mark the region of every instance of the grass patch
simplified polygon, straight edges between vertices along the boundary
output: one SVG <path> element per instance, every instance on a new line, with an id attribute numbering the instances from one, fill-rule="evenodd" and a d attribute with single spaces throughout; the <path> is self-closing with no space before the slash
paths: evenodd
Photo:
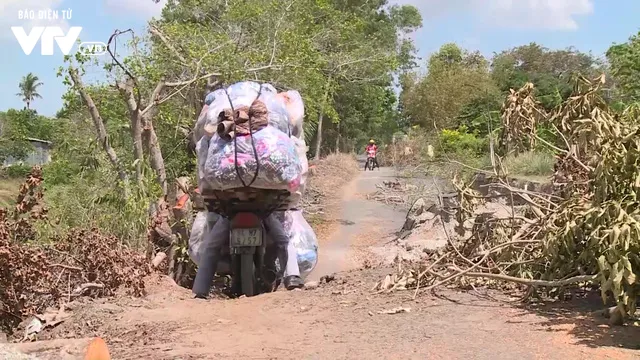
<path id="1" fill-rule="evenodd" d="M 509 155 L 503 159 L 503 165 L 508 174 L 516 176 L 520 175 L 523 176 L 549 176 L 553 174 L 554 168 L 555 158 L 553 154 L 545 152 L 528 152 L 515 155 Z"/>
<path id="2" fill-rule="evenodd" d="M 5 178 L 0 180 L 0 207 L 11 207 L 15 205 L 17 196 L 21 185 L 25 180 L 21 178 Z"/>

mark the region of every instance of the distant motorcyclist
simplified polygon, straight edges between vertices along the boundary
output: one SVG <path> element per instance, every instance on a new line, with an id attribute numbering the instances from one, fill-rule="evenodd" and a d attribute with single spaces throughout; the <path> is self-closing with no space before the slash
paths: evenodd
<path id="1" fill-rule="evenodd" d="M 374 140 L 372 139 L 371 139 L 366 147 L 365 152 L 366 150 L 367 157 L 372 157 L 373 159 L 373 168 L 378 167 L 379 169 L 379 166 L 377 162 L 377 152 L 378 148 Z M 366 171 L 366 166 L 367 164 L 365 162 L 365 169 Z"/>

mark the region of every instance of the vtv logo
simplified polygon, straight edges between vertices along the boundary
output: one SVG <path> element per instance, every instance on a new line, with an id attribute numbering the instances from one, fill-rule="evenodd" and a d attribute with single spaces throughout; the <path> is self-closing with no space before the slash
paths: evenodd
<path id="1" fill-rule="evenodd" d="M 41 40 L 41 55 L 45 55 L 50 56 L 54 54 L 54 40 L 64 55 L 69 55 L 82 30 L 82 27 L 71 27 L 65 36 L 63 29 L 58 26 L 53 26 L 43 27 L 37 26 L 32 28 L 28 36 L 23 27 L 13 26 L 11 29 L 22 49 L 26 55 L 30 55 L 35 47 L 39 39 Z"/>

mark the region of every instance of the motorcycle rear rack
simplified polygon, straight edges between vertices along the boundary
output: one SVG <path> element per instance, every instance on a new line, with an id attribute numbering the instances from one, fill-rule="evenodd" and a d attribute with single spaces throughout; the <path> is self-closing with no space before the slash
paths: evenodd
<path id="1" fill-rule="evenodd" d="M 250 212 L 255 214 L 262 218 L 265 218 L 274 212 L 288 210 L 286 205 L 291 196 L 290 192 L 286 190 L 273 190 L 250 188 L 239 188 L 228 190 L 208 190 L 202 192 L 202 197 L 208 211 L 214 212 L 226 218 L 230 218 L 241 212 Z"/>

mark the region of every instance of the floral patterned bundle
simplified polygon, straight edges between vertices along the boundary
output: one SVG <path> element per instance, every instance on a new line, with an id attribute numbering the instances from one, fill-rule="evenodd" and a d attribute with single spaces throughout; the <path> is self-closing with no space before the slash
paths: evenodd
<path id="1" fill-rule="evenodd" d="M 209 140 L 205 136 L 197 148 L 199 161 L 199 185 L 206 189 L 226 190 L 244 187 L 246 185 L 254 188 L 287 190 L 293 193 L 299 190 L 303 177 L 303 162 L 300 158 L 293 139 L 281 131 L 271 126 L 267 127 L 253 134 L 253 145 L 251 136 L 238 136 L 233 140 L 227 141 L 215 135 Z M 255 175 L 255 181 L 251 183 Z"/>

